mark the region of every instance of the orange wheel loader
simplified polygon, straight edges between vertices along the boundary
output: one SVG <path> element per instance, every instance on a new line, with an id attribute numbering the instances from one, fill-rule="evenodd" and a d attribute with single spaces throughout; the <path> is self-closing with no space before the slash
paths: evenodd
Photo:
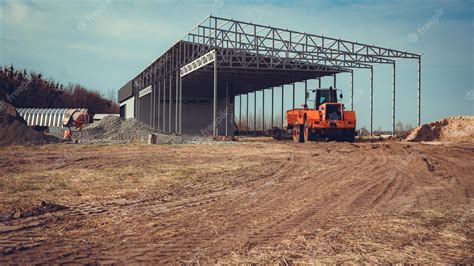
<path id="1" fill-rule="evenodd" d="M 316 95 L 314 109 L 309 109 L 306 104 L 303 108 L 288 110 L 286 114 L 287 130 L 292 132 L 293 142 L 299 142 L 323 140 L 332 140 L 353 142 L 355 137 L 356 119 L 356 115 L 355 111 L 345 111 L 343 104 L 338 102 L 337 95 L 337 90 L 331 87 L 328 89 L 315 89 Z M 339 97 L 342 98 L 342 93 Z"/>

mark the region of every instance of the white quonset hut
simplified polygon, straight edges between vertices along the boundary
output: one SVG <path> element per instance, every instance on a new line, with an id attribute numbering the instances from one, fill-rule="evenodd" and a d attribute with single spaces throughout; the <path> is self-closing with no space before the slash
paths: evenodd
<path id="1" fill-rule="evenodd" d="M 72 109 L 62 108 L 40 109 L 36 108 L 18 108 L 17 111 L 27 123 L 28 126 L 47 126 L 51 128 L 57 127 L 58 128 L 63 128 L 63 123 L 64 115 L 67 111 Z M 82 111 L 87 111 L 87 109 L 76 109 Z M 71 110 L 76 110 L 75 108 Z"/>

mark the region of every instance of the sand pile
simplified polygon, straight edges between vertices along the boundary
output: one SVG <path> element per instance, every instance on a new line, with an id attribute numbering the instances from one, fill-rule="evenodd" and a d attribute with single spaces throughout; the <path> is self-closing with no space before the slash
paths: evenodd
<path id="1" fill-rule="evenodd" d="M 415 128 L 409 132 L 405 139 L 407 141 L 474 141 L 474 116 L 454 116 L 427 124 L 422 125 Z"/>
<path id="2" fill-rule="evenodd" d="M 18 116 L 13 116 L 6 112 L 0 109 L 0 146 L 15 145 L 22 145 L 26 146 L 53 143 L 57 143 L 61 141 L 58 138 L 51 136 L 38 132 L 27 126 L 26 122 L 22 118 Z"/>

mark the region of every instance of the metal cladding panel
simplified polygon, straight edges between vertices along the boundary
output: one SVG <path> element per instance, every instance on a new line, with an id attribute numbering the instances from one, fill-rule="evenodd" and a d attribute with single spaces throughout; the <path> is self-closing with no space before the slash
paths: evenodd
<path id="1" fill-rule="evenodd" d="M 132 81 L 128 81 L 123 87 L 119 89 L 118 94 L 118 102 L 122 102 L 133 95 L 133 92 Z"/>

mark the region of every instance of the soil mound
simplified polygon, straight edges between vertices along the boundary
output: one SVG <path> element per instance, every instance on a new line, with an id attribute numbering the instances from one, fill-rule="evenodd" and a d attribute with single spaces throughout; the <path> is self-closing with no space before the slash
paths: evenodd
<path id="1" fill-rule="evenodd" d="M 26 122 L 18 115 L 13 116 L 9 114 L 17 114 L 13 107 L 8 106 L 8 108 L 4 108 L 0 110 L 0 146 L 15 145 L 25 145 L 23 146 L 38 145 L 52 143 L 57 143 L 61 140 L 53 136 L 46 135 L 40 132 L 38 132 L 27 126 Z"/>
<path id="2" fill-rule="evenodd" d="M 450 117 L 430 123 L 419 126 L 415 128 L 409 132 L 405 139 L 407 141 L 412 141 L 416 142 L 421 141 L 467 141 L 474 142 L 474 116 L 453 116 L 455 117 Z"/>

